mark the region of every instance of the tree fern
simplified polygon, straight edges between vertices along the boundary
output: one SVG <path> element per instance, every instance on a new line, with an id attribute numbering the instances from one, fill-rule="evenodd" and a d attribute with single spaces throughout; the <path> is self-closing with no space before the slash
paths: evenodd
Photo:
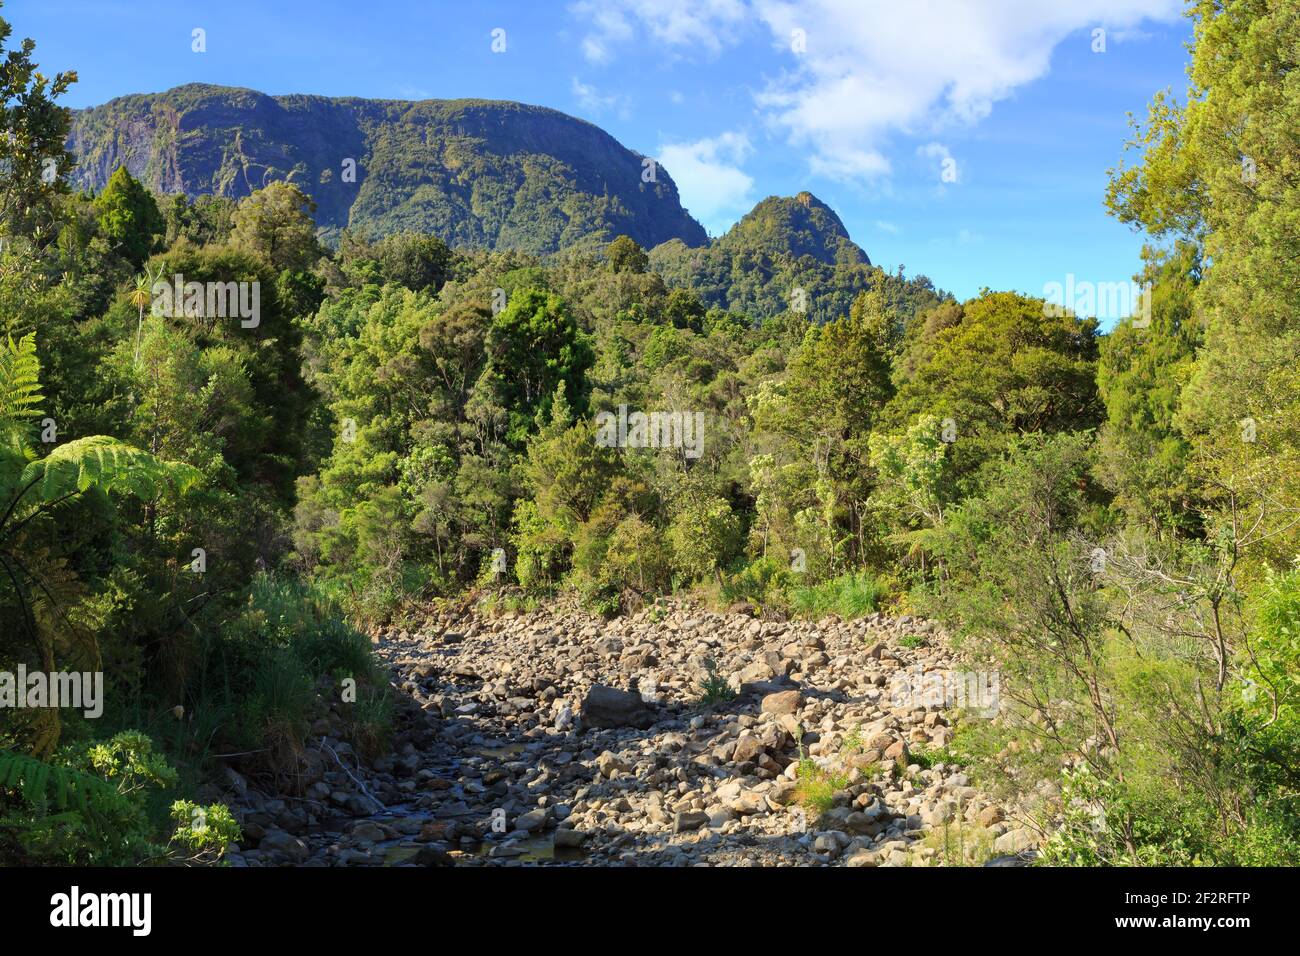
<path id="1" fill-rule="evenodd" d="M 25 814 L 34 820 L 48 820 L 52 808 L 58 814 L 72 813 L 79 816 L 90 834 L 104 833 L 113 818 L 130 810 L 128 803 L 112 785 L 94 776 L 17 753 L 0 750 L 0 798 L 8 797 L 18 801 Z M 14 825 L 16 821 L 12 817 L 7 822 Z"/>
<path id="2" fill-rule="evenodd" d="M 110 493 L 131 495 L 150 502 L 172 488 L 182 495 L 201 479 L 201 472 L 185 463 L 163 460 L 110 436 L 90 436 L 59 445 L 43 458 L 35 459 L 36 452 L 28 443 L 23 421 L 39 414 L 34 407 L 41 399 L 34 335 L 27 335 L 16 345 L 0 346 L 0 611 L 6 619 L 0 630 L 0 639 L 26 634 L 47 670 L 53 670 L 56 632 L 80 633 L 81 628 L 62 611 L 50 583 L 61 566 L 61 556 L 27 546 L 22 531 L 62 502 L 94 488 Z M 46 710 L 46 724 L 31 742 L 38 755 L 52 752 L 59 735 L 58 711 Z M 36 610 L 42 602 L 54 610 L 54 625 Z M 56 791 L 61 792 L 67 782 L 55 779 Z"/>
<path id="3" fill-rule="evenodd" d="M 20 478 L 20 487 L 33 490 L 38 501 L 51 502 L 95 487 L 110 493 L 128 493 L 144 500 L 154 499 L 169 486 L 183 493 L 200 480 L 201 474 L 192 467 L 182 463 L 163 460 L 108 436 L 93 436 L 72 441 L 58 447 L 46 457 L 28 464 Z"/>

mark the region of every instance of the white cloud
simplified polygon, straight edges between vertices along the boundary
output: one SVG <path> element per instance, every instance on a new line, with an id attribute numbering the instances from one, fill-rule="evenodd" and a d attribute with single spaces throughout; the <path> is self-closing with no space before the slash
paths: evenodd
<path id="1" fill-rule="evenodd" d="M 659 160 L 677 185 L 684 206 L 714 234 L 723 231 L 752 206 L 754 201 L 751 191 L 755 180 L 739 167 L 753 150 L 748 138 L 742 133 L 726 132 L 718 136 L 687 143 L 667 144 L 660 149 Z"/>
<path id="2" fill-rule="evenodd" d="M 624 116 L 627 111 L 627 105 L 624 98 L 616 94 L 602 95 L 595 86 L 584 83 L 574 76 L 571 85 L 572 92 L 580 106 L 590 113 L 597 114 L 616 109 Z"/>
<path id="3" fill-rule="evenodd" d="M 572 13 L 589 22 L 590 30 L 583 39 L 583 53 L 592 62 L 604 63 L 612 59 L 614 48 L 631 40 L 637 29 L 643 30 L 656 39 L 671 46 L 686 47 L 694 46 L 715 53 L 734 40 L 735 30 L 750 14 L 745 0 L 578 0 L 569 7 Z"/>
<path id="4" fill-rule="evenodd" d="M 786 68 L 755 95 L 769 122 L 793 144 L 807 148 L 813 172 L 842 179 L 873 177 L 891 170 L 884 151 L 891 134 L 924 135 L 954 124 L 973 123 L 988 115 L 994 104 L 1048 72 L 1053 49 L 1080 30 L 1080 43 L 1090 43 L 1091 28 L 1102 25 L 1111 31 L 1134 31 L 1150 20 L 1172 21 L 1181 16 L 1182 0 L 812 0 L 598 0 L 582 0 L 571 9 L 588 20 L 587 55 L 608 58 L 615 47 L 632 42 L 639 30 L 675 48 L 695 46 L 714 51 L 738 39 L 747 24 L 766 28 Z M 793 52 L 790 39 L 797 28 L 806 36 L 806 52 Z"/>
<path id="5" fill-rule="evenodd" d="M 876 220 L 874 224 L 877 229 L 883 232 L 893 235 L 899 234 L 900 230 L 898 226 L 891 222 L 883 220 Z"/>

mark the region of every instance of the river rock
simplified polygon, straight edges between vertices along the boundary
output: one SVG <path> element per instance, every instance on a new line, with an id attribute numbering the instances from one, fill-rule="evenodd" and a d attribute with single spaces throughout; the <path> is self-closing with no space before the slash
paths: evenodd
<path id="1" fill-rule="evenodd" d="M 761 708 L 763 712 L 777 715 L 794 714 L 799 710 L 802 702 L 802 696 L 798 690 L 788 690 L 766 695 L 762 701 Z"/>
<path id="2" fill-rule="evenodd" d="M 606 728 L 632 727 L 646 730 L 654 721 L 654 715 L 639 694 L 597 684 L 590 688 L 583 700 L 581 710 L 583 722 L 587 727 Z"/>

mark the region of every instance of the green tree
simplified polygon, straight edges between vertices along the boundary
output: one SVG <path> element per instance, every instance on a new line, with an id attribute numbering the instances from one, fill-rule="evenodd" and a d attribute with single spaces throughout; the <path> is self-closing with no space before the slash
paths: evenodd
<path id="1" fill-rule="evenodd" d="M 674 327 L 699 332 L 702 328 L 702 324 L 706 311 L 694 290 L 677 288 L 669 293 L 665 311 L 668 319 Z"/>
<path id="2" fill-rule="evenodd" d="M 63 176 L 73 167 L 74 159 L 66 148 L 70 125 L 70 111 L 54 102 L 78 80 L 75 71 L 60 72 L 51 79 L 41 73 L 31 57 L 36 45 L 27 38 L 15 49 L 6 49 L 13 27 L 0 16 L 0 234 L 37 239 L 40 245 L 56 238 L 51 228 L 58 214 L 59 198 L 68 191 Z"/>
<path id="3" fill-rule="evenodd" d="M 926 543 L 934 530 L 942 527 L 945 509 L 954 490 L 948 474 L 947 444 L 942 439 L 942 423 L 934 415 L 922 415 L 902 433 L 895 435 L 876 433 L 869 438 L 870 461 L 877 474 L 877 487 L 872 494 L 872 503 L 899 532 L 896 542 L 907 545 L 911 553 L 924 556 Z"/>
<path id="4" fill-rule="evenodd" d="M 648 264 L 648 258 L 645 252 L 637 242 L 627 235 L 620 235 L 613 240 L 606 249 L 606 256 L 609 262 L 611 270 L 616 273 L 630 273 L 639 274 L 646 271 Z"/>
<path id="5" fill-rule="evenodd" d="M 929 338 L 920 345 L 923 355 L 914 374 L 900 384 L 896 395 L 880 416 L 885 430 L 899 432 L 919 415 L 931 414 L 947 422 L 955 480 L 969 482 L 980 465 L 1000 454 L 1015 436 L 1034 432 L 1055 433 L 1096 427 L 1102 411 L 1095 383 L 1097 350 L 1096 321 L 1069 315 L 1051 315 L 1043 300 L 1006 292 L 987 292 L 963 305 L 960 321 L 932 327 Z"/>
<path id="6" fill-rule="evenodd" d="M 313 217 L 317 204 L 294 185 L 283 182 L 274 182 L 263 188 L 256 190 L 239 203 L 232 216 L 231 245 L 261 258 L 276 270 L 307 270 L 314 266 L 320 254 Z"/>
<path id="7" fill-rule="evenodd" d="M 1123 320 L 1101 340 L 1097 378 L 1099 392 L 1106 408 L 1106 418 L 1099 436 L 1099 473 L 1130 520 L 1157 534 L 1167 531 L 1193 532 L 1198 526 L 1193 478 L 1189 470 L 1189 445 L 1175 424 L 1180 393 L 1189 378 L 1202 331 L 1194 316 L 1194 298 L 1201 271 L 1197 247 L 1185 242 L 1167 255 L 1149 247 L 1144 252 L 1146 267 L 1138 279 L 1151 287 L 1150 323 L 1135 317 Z"/>
<path id="8" fill-rule="evenodd" d="M 139 267 L 153 250 L 159 237 L 165 232 L 166 224 L 151 193 L 122 166 L 113 173 L 104 189 L 95 199 L 100 232 L 115 250 L 133 266 Z"/>
<path id="9" fill-rule="evenodd" d="M 541 416 L 545 421 L 556 386 L 562 382 L 575 414 L 585 414 L 588 392 L 586 373 L 593 363 L 594 355 L 587 336 L 579 327 L 567 303 L 556 294 L 530 288 L 515 291 L 509 298 L 508 306 L 493 317 L 486 344 L 490 362 L 489 374 L 501 404 L 509 410 L 511 439 L 519 442 Z"/>
<path id="10" fill-rule="evenodd" d="M 1291 6 L 1263 0 L 1196 0 L 1187 7 L 1195 27 L 1189 87 L 1181 105 L 1169 93 L 1158 93 L 1128 146 L 1142 152 L 1139 162 L 1113 170 L 1107 200 L 1113 214 L 1160 237 L 1184 238 L 1199 244 L 1207 268 L 1196 295 L 1196 315 L 1206 325 L 1205 341 L 1181 395 L 1176 423 L 1192 445 L 1191 461 L 1200 490 L 1219 528 L 1255 527 L 1259 532 L 1249 544 L 1248 563 L 1262 559 L 1280 566 L 1300 552 L 1300 353 L 1300 329 L 1294 319 L 1300 308 L 1300 229 L 1295 228 L 1300 188 L 1293 171 L 1300 165 L 1300 96 L 1293 81 L 1300 24 Z"/>

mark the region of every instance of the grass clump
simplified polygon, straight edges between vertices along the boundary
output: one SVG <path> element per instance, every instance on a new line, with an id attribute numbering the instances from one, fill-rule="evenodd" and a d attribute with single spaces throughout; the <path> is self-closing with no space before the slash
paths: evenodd
<path id="1" fill-rule="evenodd" d="M 835 794 L 847 787 L 848 779 L 846 775 L 833 773 L 820 767 L 810 758 L 804 757 L 799 762 L 797 774 L 796 799 L 799 804 L 820 814 L 824 814 L 833 808 Z"/>
<path id="2" fill-rule="evenodd" d="M 965 823 L 959 813 L 953 820 L 929 831 L 921 846 L 936 850 L 936 857 L 943 866 L 981 866 L 994 856 L 994 834 L 982 825 Z"/>
<path id="3" fill-rule="evenodd" d="M 706 707 L 728 702 L 734 699 L 737 695 L 727 679 L 719 672 L 717 662 L 711 658 L 707 658 L 704 662 L 705 673 L 698 683 L 702 693 L 701 704 Z"/>

